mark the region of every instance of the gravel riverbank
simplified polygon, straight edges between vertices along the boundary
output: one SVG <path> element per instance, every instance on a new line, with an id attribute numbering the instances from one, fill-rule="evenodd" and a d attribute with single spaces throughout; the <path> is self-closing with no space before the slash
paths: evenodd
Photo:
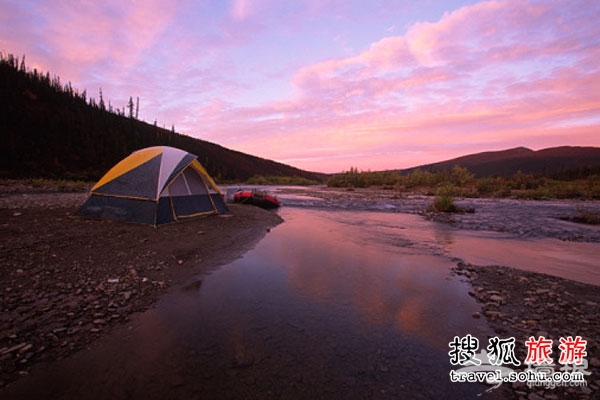
<path id="1" fill-rule="evenodd" d="M 562 366 L 557 363 L 559 351 L 558 346 L 560 338 L 581 336 L 587 343 L 588 372 L 592 374 L 586 377 L 587 387 L 558 387 L 544 390 L 543 388 L 529 388 L 524 384 L 502 384 L 501 389 L 507 398 L 532 400 L 543 399 L 600 399 L 600 319 L 600 287 L 559 278 L 548 275 L 499 266 L 477 266 L 459 262 L 454 270 L 456 274 L 464 277 L 471 284 L 472 290 L 468 293 L 482 305 L 481 311 L 473 315 L 474 319 L 484 317 L 500 338 L 514 337 L 516 342 L 515 351 L 518 360 L 524 361 L 526 357 L 526 349 L 525 342 L 531 337 L 537 338 L 541 336 L 553 340 L 553 357 L 557 369 Z"/>

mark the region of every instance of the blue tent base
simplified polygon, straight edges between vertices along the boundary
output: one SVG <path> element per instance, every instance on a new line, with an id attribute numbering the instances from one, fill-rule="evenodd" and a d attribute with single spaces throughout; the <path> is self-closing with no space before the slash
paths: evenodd
<path id="1" fill-rule="evenodd" d="M 211 194 L 184 196 L 162 197 L 157 201 L 108 196 L 91 194 L 87 200 L 75 214 L 77 216 L 96 219 L 131 222 L 152 225 L 156 226 L 213 214 L 221 214 L 227 212 L 227 208 L 220 194 Z"/>

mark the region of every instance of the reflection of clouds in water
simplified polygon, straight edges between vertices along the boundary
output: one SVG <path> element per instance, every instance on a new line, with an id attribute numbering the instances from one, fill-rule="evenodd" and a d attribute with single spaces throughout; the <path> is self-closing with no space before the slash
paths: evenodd
<path id="1" fill-rule="evenodd" d="M 439 327 L 454 329 L 461 325 L 469 325 L 471 312 L 465 310 L 469 303 L 473 308 L 475 303 L 466 298 L 465 289 L 459 282 L 447 280 L 452 263 L 445 259 L 428 255 L 418 255 L 418 250 L 405 245 L 412 242 L 411 235 L 420 240 L 424 237 L 421 231 L 411 229 L 411 221 L 421 217 L 396 214 L 304 211 L 282 210 L 287 223 L 277 227 L 277 235 L 270 238 L 263 251 L 275 265 L 284 270 L 291 293 L 307 299 L 313 303 L 333 308 L 348 305 L 356 312 L 359 318 L 369 324 L 395 325 L 400 332 L 418 336 L 434 343 L 446 343 L 448 331 Z M 451 241 L 451 234 L 442 231 L 424 234 L 428 237 L 441 235 L 442 240 Z"/>
<path id="2" fill-rule="evenodd" d="M 359 211 L 341 211 L 338 203 L 333 204 L 327 220 L 338 222 L 341 227 L 360 228 L 360 235 L 349 236 L 349 240 L 366 247 L 376 244 L 387 244 L 381 247 L 382 251 L 397 253 L 447 255 L 480 265 L 502 265 L 549 274 L 586 283 L 600 284 L 600 271 L 597 267 L 597 256 L 600 245 L 600 230 L 595 226 L 563 221 L 558 217 L 576 213 L 577 202 L 536 202 L 505 199 L 494 200 L 484 199 L 461 199 L 461 206 L 474 208 L 476 213 L 454 214 L 450 217 L 456 222 L 451 224 L 427 221 L 421 216 L 408 213 L 427 208 L 427 199 L 394 200 L 395 212 L 371 212 L 363 210 L 375 208 L 382 199 L 364 199 L 354 205 Z M 598 204 L 589 204 L 590 209 L 598 208 Z"/>
<path id="3" fill-rule="evenodd" d="M 600 270 L 598 266 L 598 255 L 600 251 L 600 243 L 567 242 L 554 239 L 537 239 L 533 240 L 521 239 L 516 240 L 507 235 L 503 236 L 494 232 L 463 232 L 447 250 L 451 254 L 473 264 L 480 265 L 500 265 L 547 274 L 563 278 L 591 284 L 600 285 Z"/>

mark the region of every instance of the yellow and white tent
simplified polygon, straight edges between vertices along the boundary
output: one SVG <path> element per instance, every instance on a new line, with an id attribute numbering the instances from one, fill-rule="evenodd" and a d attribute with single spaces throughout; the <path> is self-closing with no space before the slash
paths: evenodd
<path id="1" fill-rule="evenodd" d="M 76 215 L 86 217 L 151 224 L 155 226 L 210 214 L 220 214 L 226 212 L 227 208 L 217 187 L 207 172 L 197 160 L 197 156 L 179 149 L 164 146 L 146 148 L 135 152 L 118 163 L 103 176 L 91 190 L 90 195 Z"/>

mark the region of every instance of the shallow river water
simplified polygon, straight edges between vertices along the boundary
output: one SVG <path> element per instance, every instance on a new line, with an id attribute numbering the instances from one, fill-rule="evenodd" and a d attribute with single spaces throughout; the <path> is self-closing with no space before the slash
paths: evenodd
<path id="1" fill-rule="evenodd" d="M 471 317 L 480 308 L 468 294 L 469 286 L 449 272 L 459 258 L 474 262 L 508 260 L 507 249 L 514 249 L 511 257 L 526 264 L 547 265 L 554 258 L 559 271 L 564 260 L 587 265 L 595 248 L 578 258 L 579 248 L 562 249 L 560 243 L 546 243 L 545 256 L 532 251 L 529 260 L 525 259 L 529 246 L 494 233 L 462 232 L 443 224 L 427 221 L 419 215 L 372 211 L 353 211 L 284 207 L 278 211 L 285 222 L 271 230 L 255 248 L 234 262 L 176 288 L 159 300 L 156 307 L 132 319 L 131 323 L 95 344 L 93 348 L 50 366 L 38 367 L 15 388 L 15 398 L 197 399 L 385 399 L 475 398 L 487 389 L 485 385 L 450 383 L 449 343 L 455 336 L 474 335 L 483 340 L 491 333 L 484 320 Z M 491 392 L 484 395 L 491 400 L 500 393 Z"/>
<path id="2" fill-rule="evenodd" d="M 474 334 L 484 339 L 489 332 L 484 321 L 472 318 L 478 306 L 468 294 L 466 284 L 450 274 L 453 262 L 445 256 L 433 254 L 428 244 L 408 239 L 412 230 L 418 240 L 424 220 L 414 215 L 282 208 L 279 212 L 286 221 L 272 230 L 254 249 L 238 260 L 175 290 L 161 299 L 155 308 L 133 319 L 130 325 L 102 340 L 93 348 L 47 368 L 43 367 L 21 382 L 23 395 L 47 398 L 211 398 L 351 399 L 380 398 L 461 398 L 475 396 L 486 389 L 484 385 L 450 383 L 448 344 L 455 335 Z M 434 236 L 444 233 L 429 231 Z"/>

